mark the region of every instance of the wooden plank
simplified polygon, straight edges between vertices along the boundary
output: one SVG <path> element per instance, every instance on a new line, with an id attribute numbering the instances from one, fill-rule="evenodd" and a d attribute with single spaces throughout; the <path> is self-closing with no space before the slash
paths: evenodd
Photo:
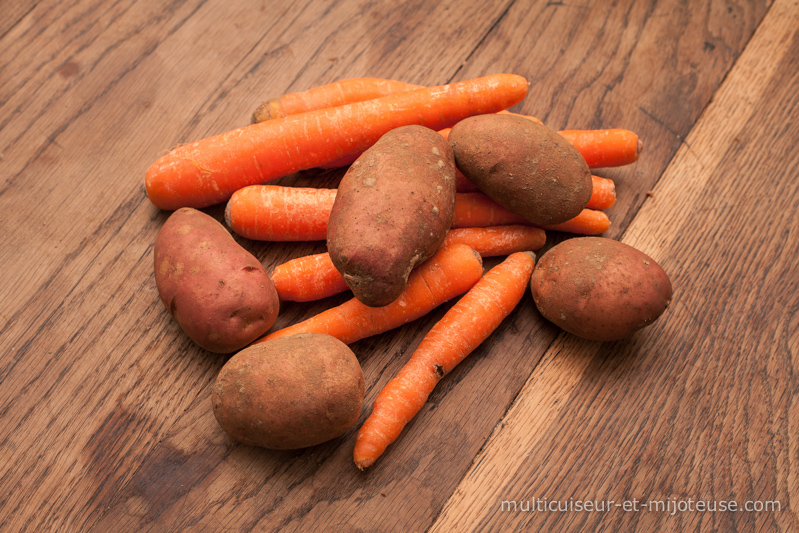
<path id="1" fill-rule="evenodd" d="M 351 2 L 257 3 L 233 3 L 221 1 L 119 2 L 84 1 L 41 4 L 28 33 L 6 33 L 3 50 L 14 50 L 4 65 L 14 78 L 3 78 L 0 139 L 3 171 L 0 175 L 0 228 L 6 236 L 0 246 L 4 267 L 0 275 L 0 350 L 9 356 L 0 361 L 0 440 L 6 459 L 0 467 L 0 528 L 14 530 L 86 530 L 95 521 L 171 427 L 206 389 L 224 359 L 195 348 L 180 332 L 159 304 L 152 276 L 151 246 L 166 215 L 150 205 L 143 193 L 143 172 L 162 150 L 176 143 L 243 124 L 260 99 L 287 91 L 294 83 L 321 84 L 345 71 L 349 76 L 382 75 L 381 68 L 400 69 L 406 79 L 435 83 L 440 76 L 449 77 L 504 9 L 504 2 L 472 4 L 451 19 L 449 53 L 437 63 L 428 60 L 436 54 L 429 44 L 438 27 L 418 25 L 425 17 L 441 17 L 454 3 L 409 3 L 404 11 L 391 4 L 364 7 Z M 255 250 L 269 265 L 303 248 L 264 246 Z M 370 37 L 374 34 L 388 36 L 378 44 Z M 221 219 L 221 210 L 208 210 Z"/>
<path id="2" fill-rule="evenodd" d="M 0 39 L 10 32 L 16 29 L 19 30 L 20 25 L 24 26 L 25 19 L 29 17 L 35 6 L 34 0 L 2 0 L 0 3 L 0 13 L 3 13 L 3 17 L 0 20 Z"/>
<path id="3" fill-rule="evenodd" d="M 329 444 L 298 452 L 274 453 L 234 445 L 221 434 L 208 407 L 209 389 L 202 392 L 120 493 L 93 530 L 102 531 L 112 526 L 141 530 L 213 529 L 221 525 L 242 530 L 299 531 L 310 529 L 404 531 L 425 529 L 430 525 L 494 427 L 557 332 L 539 318 L 528 295 L 519 310 L 435 392 L 429 404 L 378 464 L 366 474 L 355 471 L 350 462 L 353 432 Z M 547 34 L 545 49 L 560 50 L 564 61 L 575 61 L 584 54 L 583 48 L 572 48 L 572 35 L 598 17 L 603 17 L 609 32 L 632 26 L 625 48 L 614 47 L 604 51 L 612 59 L 616 53 L 647 56 L 663 46 L 675 53 L 676 43 L 707 21 L 703 9 L 651 10 L 630 19 L 631 4 L 622 4 L 611 10 L 579 11 L 550 22 L 566 30 Z M 393 376 L 440 312 L 387 336 L 354 344 L 368 380 L 367 406 L 380 388 Z M 522 43 L 509 48 L 502 35 L 510 34 L 524 42 L 531 20 L 509 12 L 469 59 L 456 77 L 463 77 L 479 63 L 483 72 L 522 69 L 533 73 L 538 56 L 524 52 Z M 687 131 L 736 56 L 721 50 L 694 58 L 704 84 L 682 107 L 674 106 Z M 656 88 L 662 74 L 645 61 L 636 61 L 634 70 L 627 70 L 630 62 L 622 58 L 615 68 L 639 82 L 608 92 L 614 99 L 634 101 L 642 84 L 649 83 Z M 762 15 L 762 10 L 742 11 L 728 32 L 738 36 L 730 49 L 740 51 Z M 279 326 L 316 311 L 320 306 L 285 306 Z M 588 97 L 574 116 L 584 118 L 583 125 L 596 118 Z M 647 139 L 660 135 L 663 127 L 648 119 L 640 126 Z M 656 149 L 646 152 L 662 169 L 673 152 Z M 658 41 L 633 38 L 653 31 L 665 40 Z M 675 86 L 665 83 L 660 98 L 670 99 Z M 540 12 L 549 9 L 541 1 L 533 6 Z M 651 185 L 642 182 L 635 185 L 642 189 Z M 511 9 L 525 9 L 515 3 Z"/>
<path id="4" fill-rule="evenodd" d="M 777 1 L 694 129 L 622 240 L 652 255 L 671 274 L 676 291 L 672 306 L 658 323 L 623 342 L 598 345 L 561 335 L 545 356 L 430 531 L 689 531 L 794 531 L 799 529 L 799 514 L 794 503 L 799 493 L 797 422 L 799 418 L 799 282 L 793 262 L 799 250 L 799 190 L 797 186 L 799 125 L 787 119 L 799 113 L 799 5 L 790 1 Z M 779 502 L 780 511 L 697 512 L 696 501 Z M 578 500 L 617 502 L 605 512 L 557 511 Z M 683 512 L 658 512 L 649 501 L 682 501 Z M 537 510 L 534 498 L 556 503 L 555 511 Z M 638 500 L 638 512 L 625 510 L 616 504 Z M 508 511 L 511 499 L 522 507 Z M 683 511 L 693 499 L 693 512 Z"/>

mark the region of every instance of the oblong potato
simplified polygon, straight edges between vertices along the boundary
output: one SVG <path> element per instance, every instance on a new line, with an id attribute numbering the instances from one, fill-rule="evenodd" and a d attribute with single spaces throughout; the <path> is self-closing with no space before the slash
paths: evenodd
<path id="1" fill-rule="evenodd" d="M 544 317 L 566 331 L 583 338 L 601 341 L 617 340 L 653 323 L 667 308 L 672 298 L 672 285 L 666 273 L 653 259 L 633 247 L 611 239 L 599 237 L 581 237 L 563 241 L 552 248 L 541 257 L 531 277 L 531 290 L 536 306 Z"/>
<path id="2" fill-rule="evenodd" d="M 508 114 L 489 114 L 470 117 L 457 123 L 449 132 L 449 140 L 454 152 L 457 168 L 484 193 L 505 208 L 537 225 L 553 225 L 562 223 L 575 217 L 586 207 L 591 197 L 593 185 L 590 171 L 584 159 L 574 146 L 552 129 L 527 118 Z"/>
<path id="3" fill-rule="evenodd" d="M 186 334 L 196 343 L 207 350 L 218 353 L 230 353 L 242 348 L 268 331 L 277 319 L 279 302 L 274 284 L 259 261 L 237 243 L 226 229 L 211 216 L 191 208 L 183 208 L 172 213 L 159 232 L 154 247 L 155 282 L 162 302 Z"/>
<path id="4" fill-rule="evenodd" d="M 392 129 L 354 162 L 341 181 L 328 222 L 327 244 L 332 262 L 342 275 L 356 298 L 366 305 L 376 307 L 388 305 L 402 293 L 412 269 L 430 257 L 441 245 L 452 222 L 455 200 L 455 168 L 452 150 L 444 137 L 426 127 L 413 125 Z"/>
<path id="5" fill-rule="evenodd" d="M 329 335 L 318 333 L 304 333 L 275 339 L 252 345 L 234 355 L 223 367 L 217 377 L 212 390 L 213 412 L 220 426 L 235 440 L 244 444 L 274 449 L 296 449 L 316 445 L 341 435 L 354 426 L 361 412 L 365 383 L 361 368 L 355 355 L 345 343 Z"/>

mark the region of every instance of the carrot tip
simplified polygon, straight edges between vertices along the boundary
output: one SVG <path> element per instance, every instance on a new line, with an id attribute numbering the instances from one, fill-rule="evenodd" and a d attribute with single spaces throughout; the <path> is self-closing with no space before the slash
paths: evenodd
<path id="1" fill-rule="evenodd" d="M 643 151 L 644 147 L 643 142 L 639 139 L 637 143 L 637 154 L 639 154 Z"/>

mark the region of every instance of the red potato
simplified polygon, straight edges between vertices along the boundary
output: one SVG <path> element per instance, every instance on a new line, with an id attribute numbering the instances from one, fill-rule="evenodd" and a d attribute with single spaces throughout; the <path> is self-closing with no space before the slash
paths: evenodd
<path id="1" fill-rule="evenodd" d="M 453 126 L 449 134 L 449 140 L 454 152 L 457 168 L 483 192 L 501 206 L 533 224 L 544 226 L 560 224 L 576 217 L 589 203 L 593 188 L 590 171 L 584 159 L 574 146 L 552 129 L 527 118 L 510 114 L 490 114 L 466 118 Z"/>
<path id="2" fill-rule="evenodd" d="M 385 306 L 397 299 L 405 288 L 411 271 L 434 254 L 443 241 L 452 222 L 455 202 L 455 167 L 452 152 L 446 140 L 435 131 L 421 126 L 411 125 L 391 130 L 354 162 L 340 183 L 328 221 L 327 242 L 331 260 L 359 301 L 371 307 Z"/>
<path id="3" fill-rule="evenodd" d="M 339 436 L 354 426 L 361 412 L 365 386 L 365 380 L 356 356 L 343 342 L 329 335 L 318 333 L 305 333 L 280 338 L 249 346 L 232 357 L 221 370 L 212 389 L 213 412 L 219 424 L 232 439 L 245 444 L 273 449 L 296 449 L 316 445 Z"/>
<path id="4" fill-rule="evenodd" d="M 242 348 L 268 331 L 276 320 L 279 308 L 279 300 L 273 283 L 261 264 L 254 256 L 241 247 L 221 224 L 207 214 L 191 208 L 184 208 L 176 211 L 168 218 L 157 237 L 154 249 L 154 264 L 156 285 L 162 302 L 186 334 L 196 343 L 207 350 L 218 353 L 230 353 Z"/>
<path id="5" fill-rule="evenodd" d="M 630 246 L 611 239 L 599 237 L 581 237 L 567 240 L 553 247 L 540 258 L 531 278 L 531 290 L 536 306 L 544 317 L 566 331 L 582 338 L 600 341 L 611 341 L 623 338 L 653 323 L 669 306 L 672 296 L 672 285 L 666 273 L 652 258 Z"/>

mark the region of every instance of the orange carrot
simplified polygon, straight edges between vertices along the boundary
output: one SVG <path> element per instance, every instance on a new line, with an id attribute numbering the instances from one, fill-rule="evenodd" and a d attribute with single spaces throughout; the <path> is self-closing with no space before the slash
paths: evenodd
<path id="1" fill-rule="evenodd" d="M 325 298 L 349 290 L 343 277 L 332 263 L 329 254 L 325 252 L 289 260 L 275 268 L 272 278 L 281 301 L 295 301 L 306 302 Z M 543 229 L 531 226 L 515 225 L 480 228 L 462 228 L 449 231 L 442 245 L 444 247 L 459 243 L 469 246 L 483 257 L 503 256 L 522 251 L 536 251 L 543 247 L 546 241 L 546 235 Z"/>
<path id="2" fill-rule="evenodd" d="M 326 238 L 327 223 L 336 193 L 335 189 L 298 188 L 272 185 L 254 185 L 239 190 L 229 200 L 226 210 L 226 224 L 238 235 L 255 240 L 286 241 L 299 241 L 322 240 Z M 452 229 L 515 225 L 532 225 L 528 220 L 505 209 L 481 192 L 456 193 Z M 580 234 L 592 235 L 604 225 L 609 228 L 608 217 L 592 213 L 583 213 L 560 226 L 559 231 L 567 231 Z M 590 222 L 586 228 L 581 227 L 585 222 Z"/>
<path id="3" fill-rule="evenodd" d="M 448 232 L 442 245 L 445 246 L 457 243 L 463 243 L 475 249 L 483 258 L 509 255 L 513 253 L 524 251 L 536 251 L 543 247 L 546 241 L 546 235 L 543 229 L 527 225 L 507 225 L 505 226 L 477 227 L 452 229 Z"/>
<path id="4" fill-rule="evenodd" d="M 492 113 L 516 104 L 526 96 L 528 84 L 524 78 L 510 74 L 498 74 L 443 86 L 418 89 L 351 104 L 293 115 L 246 126 L 223 134 L 180 146 L 159 159 L 147 171 L 145 183 L 149 198 L 159 208 L 172 210 L 185 207 L 201 208 L 228 200 L 235 191 L 248 185 L 263 183 L 305 169 L 313 168 L 351 154 L 362 152 L 373 144 L 386 132 L 402 125 L 419 124 L 437 130 L 452 126 L 463 118 L 477 114 Z"/>
<path id="5" fill-rule="evenodd" d="M 333 264 L 328 253 L 324 252 L 292 259 L 276 267 L 271 277 L 281 301 L 289 301 L 306 302 L 326 298 L 350 290 L 342 276 Z"/>
<path id="6" fill-rule="evenodd" d="M 385 386 L 374 402 L 372 412 L 357 433 L 353 457 L 356 466 L 362 470 L 375 462 L 390 444 L 396 440 L 405 426 L 422 408 L 437 384 L 493 332 L 518 304 L 526 291 L 534 265 L 534 259 L 531 253 L 517 253 L 510 256 L 502 263 L 488 271 L 429 331 L 398 375 Z"/>
<path id="7" fill-rule="evenodd" d="M 541 227 L 547 230 L 558 231 L 590 236 L 600 235 L 609 229 L 611 224 L 609 218 L 603 211 L 588 209 L 583 209 L 579 215 L 572 219 L 561 224 Z"/>
<path id="8" fill-rule="evenodd" d="M 290 115 L 364 101 L 396 93 L 423 88 L 421 86 L 393 80 L 376 78 L 349 78 L 296 93 L 288 93 L 276 98 L 272 98 L 262 103 L 252 115 L 252 123 L 284 117 Z"/>
<path id="9" fill-rule="evenodd" d="M 591 199 L 586 207 L 589 209 L 603 210 L 608 209 L 614 205 L 616 200 L 615 184 L 613 180 L 596 176 L 592 176 L 593 187 Z"/>
<path id="10" fill-rule="evenodd" d="M 266 185 L 255 185 L 242 188 L 235 192 L 227 203 L 225 214 L 226 223 L 237 234 L 253 240 L 284 241 L 302 241 L 325 240 L 329 215 L 336 197 L 337 190 Z"/>
<path id="11" fill-rule="evenodd" d="M 480 227 L 521 224 L 530 225 L 529 221 L 501 206 L 482 192 L 456 193 L 453 221 L 450 228 Z"/>
<path id="12" fill-rule="evenodd" d="M 603 129 L 601 130 L 563 130 L 558 133 L 571 142 L 583 156 L 590 168 L 613 167 L 626 165 L 635 162 L 643 148 L 643 144 L 634 132 L 623 129 Z"/>
<path id="13" fill-rule="evenodd" d="M 423 316 L 441 304 L 465 292 L 479 280 L 482 274 L 482 260 L 475 251 L 466 245 L 456 244 L 441 249 L 411 273 L 406 288 L 397 300 L 384 307 L 369 307 L 354 298 L 336 307 L 327 310 L 304 321 L 270 333 L 256 342 L 307 332 L 316 332 L 329 334 L 348 344 L 398 327 Z"/>

